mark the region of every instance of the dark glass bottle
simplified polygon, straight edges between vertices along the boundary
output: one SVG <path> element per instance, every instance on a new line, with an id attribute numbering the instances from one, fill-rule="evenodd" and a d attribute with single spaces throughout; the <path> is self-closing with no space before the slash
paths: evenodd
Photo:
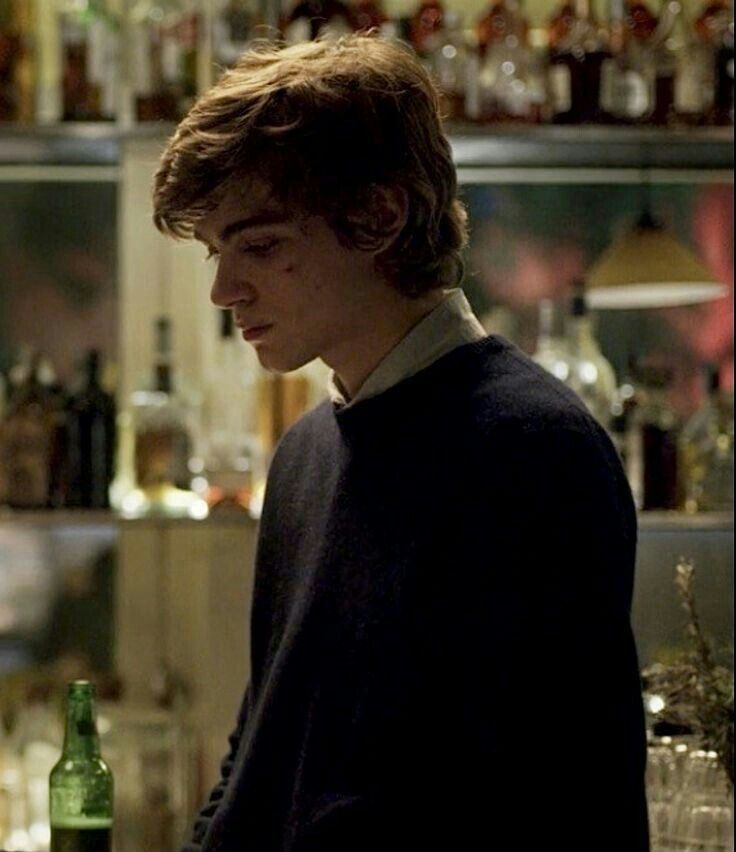
<path id="1" fill-rule="evenodd" d="M 85 378 L 82 387 L 71 397 L 67 410 L 67 442 L 68 496 L 67 505 L 86 508 L 107 508 L 109 504 L 108 493 L 113 474 L 115 439 L 115 405 L 113 397 L 104 390 L 100 381 L 100 353 L 96 350 L 90 350 L 85 358 L 84 367 Z"/>
<path id="2" fill-rule="evenodd" d="M 110 852 L 113 817 L 113 778 L 111 770 L 102 758 L 95 717 L 95 690 L 91 682 L 79 680 L 69 684 L 67 691 L 65 737 L 61 757 L 49 776 L 51 844 L 51 852 Z"/>
<path id="3" fill-rule="evenodd" d="M 548 77 L 552 118 L 554 123 L 566 124 L 591 123 L 601 121 L 600 94 L 601 67 L 610 54 L 601 33 L 592 16 L 589 0 L 574 0 L 574 16 L 566 33 L 555 42 L 550 42 Z"/>

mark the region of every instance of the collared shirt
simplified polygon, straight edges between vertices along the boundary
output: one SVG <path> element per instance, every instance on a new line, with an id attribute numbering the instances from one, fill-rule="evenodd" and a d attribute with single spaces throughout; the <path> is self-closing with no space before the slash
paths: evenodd
<path id="1" fill-rule="evenodd" d="M 414 326 L 400 342 L 387 354 L 369 375 L 354 397 L 350 398 L 334 372 L 330 376 L 328 391 L 332 402 L 338 406 L 353 405 L 360 401 L 377 395 L 403 380 L 426 368 L 443 356 L 459 346 L 476 341 L 488 335 L 474 314 L 462 290 L 456 287 L 448 292 L 442 302 Z"/>

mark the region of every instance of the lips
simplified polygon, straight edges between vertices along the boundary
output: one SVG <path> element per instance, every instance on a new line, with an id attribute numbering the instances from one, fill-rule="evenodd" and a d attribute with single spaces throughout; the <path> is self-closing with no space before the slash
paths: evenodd
<path id="1" fill-rule="evenodd" d="M 251 340 L 259 339 L 272 327 L 271 324 L 262 324 L 264 325 L 239 326 L 242 330 L 242 334 L 243 338 L 250 341 Z"/>

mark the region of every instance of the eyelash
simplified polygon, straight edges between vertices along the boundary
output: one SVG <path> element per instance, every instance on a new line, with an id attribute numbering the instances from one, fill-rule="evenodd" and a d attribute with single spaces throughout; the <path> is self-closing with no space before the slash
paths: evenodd
<path id="1" fill-rule="evenodd" d="M 278 241 L 274 239 L 261 243 L 246 244 L 240 247 L 240 252 L 245 253 L 250 253 L 259 256 L 265 256 L 277 245 Z M 219 258 L 219 253 L 216 249 L 209 248 L 205 261 L 215 260 Z"/>

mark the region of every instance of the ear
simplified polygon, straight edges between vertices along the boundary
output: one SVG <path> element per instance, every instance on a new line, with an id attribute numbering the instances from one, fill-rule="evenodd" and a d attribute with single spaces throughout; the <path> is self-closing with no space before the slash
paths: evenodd
<path id="1" fill-rule="evenodd" d="M 365 196 L 365 203 L 362 208 L 348 215 L 348 222 L 358 231 L 357 240 L 359 246 L 377 255 L 387 250 L 402 231 L 408 219 L 408 195 L 405 189 L 398 185 L 375 184 L 368 189 Z"/>
<path id="2" fill-rule="evenodd" d="M 370 216 L 374 223 L 375 232 L 381 235 L 383 244 L 377 253 L 384 251 L 393 243 L 405 226 L 408 218 L 408 194 L 402 186 L 394 185 L 377 185 L 372 188 L 369 199 Z"/>

